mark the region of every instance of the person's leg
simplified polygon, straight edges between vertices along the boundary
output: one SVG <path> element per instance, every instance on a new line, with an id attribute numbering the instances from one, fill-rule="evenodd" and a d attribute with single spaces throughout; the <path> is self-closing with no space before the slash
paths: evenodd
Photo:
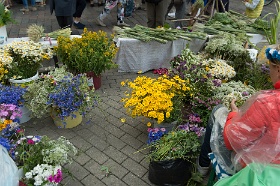
<path id="1" fill-rule="evenodd" d="M 127 17 L 131 16 L 134 8 L 134 0 L 127 0 L 126 3 L 124 16 Z"/>
<path id="2" fill-rule="evenodd" d="M 156 25 L 155 24 L 156 27 L 161 26 L 163 26 L 165 22 L 165 16 L 167 9 L 167 8 L 169 5 L 171 1 L 172 0 L 163 0 L 157 4 L 155 10 L 156 14 L 155 12 L 156 16 L 155 14 L 155 23 Z"/>
<path id="3" fill-rule="evenodd" d="M 147 16 L 147 26 L 150 28 L 155 28 L 156 26 L 156 5 L 154 3 L 150 3 L 146 2 Z"/>
<path id="4" fill-rule="evenodd" d="M 118 1 L 119 0 L 106 0 L 105 6 L 103 10 L 99 16 L 97 18 L 97 23 L 101 26 L 106 26 L 103 22 L 104 19 L 109 15 L 111 10 L 117 5 Z"/>
<path id="5" fill-rule="evenodd" d="M 165 15 L 165 21 L 167 18 L 168 14 L 174 5 L 173 1 L 171 1 L 167 9 L 167 11 Z M 177 11 L 177 10 L 176 9 L 176 11 Z"/>
<path id="6" fill-rule="evenodd" d="M 73 25 L 78 29 L 82 29 L 86 26 L 80 22 L 81 16 L 86 6 L 86 0 L 77 0 L 76 3 L 76 11 L 73 16 L 74 21 Z"/>
<path id="7" fill-rule="evenodd" d="M 175 15 L 175 19 L 183 19 L 186 12 L 186 8 L 187 2 L 184 0 L 183 1 L 183 3 L 181 4 L 176 4 L 175 6 L 176 10 Z M 183 25 L 182 21 L 176 21 L 174 25 L 175 25 L 175 28 L 179 27 L 182 28 L 183 26 Z"/>
<path id="8" fill-rule="evenodd" d="M 23 6 L 22 10 L 21 8 L 20 11 L 25 12 L 25 11 L 29 11 L 28 2 L 28 0 L 22 0 L 24 8 Z"/>
<path id="9" fill-rule="evenodd" d="M 121 0 L 118 0 L 117 9 L 117 25 L 122 26 L 129 26 L 128 24 L 124 23 L 124 11 L 123 2 L 125 1 Z"/>
<path id="10" fill-rule="evenodd" d="M 66 28 L 70 27 L 71 28 L 73 21 L 73 17 L 71 16 L 56 16 L 57 21 L 61 29 L 62 28 Z"/>

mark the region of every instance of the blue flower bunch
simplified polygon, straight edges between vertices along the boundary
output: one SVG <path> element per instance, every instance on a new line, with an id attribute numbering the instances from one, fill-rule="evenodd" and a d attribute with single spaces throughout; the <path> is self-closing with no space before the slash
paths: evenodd
<path id="1" fill-rule="evenodd" d="M 277 49 L 267 48 L 265 52 L 266 54 L 267 59 L 270 60 L 279 60 L 280 62 L 280 51 L 276 50 Z"/>
<path id="2" fill-rule="evenodd" d="M 10 149 L 11 149 L 15 146 L 12 144 L 11 144 L 10 140 L 6 138 L 0 136 L 0 145 L 1 145 L 6 148 L 9 153 Z"/>
<path id="3" fill-rule="evenodd" d="M 81 113 L 83 115 L 96 104 L 96 96 L 93 95 L 94 91 L 89 89 L 86 76 L 82 74 L 78 74 L 78 75 L 73 77 L 67 76 L 66 76 L 60 81 L 56 81 L 54 85 L 54 88 L 49 95 L 47 104 L 54 108 L 57 112 L 58 110 L 58 115 L 62 120 L 66 117 L 70 116 L 74 117 L 73 112 L 77 111 Z"/>
<path id="4" fill-rule="evenodd" d="M 26 91 L 26 88 L 23 88 L 19 86 L 7 86 L 0 84 L 0 104 L 12 104 L 18 106 L 22 106 L 22 105 L 24 102 L 23 96 Z"/>
<path id="5" fill-rule="evenodd" d="M 198 137 L 202 136 L 205 132 L 205 128 L 204 127 L 200 127 L 196 124 L 193 124 L 187 123 L 183 125 L 179 125 L 178 128 L 180 130 L 184 130 L 188 132 L 195 132 Z"/>
<path id="6" fill-rule="evenodd" d="M 163 135 L 167 133 L 166 129 L 164 128 L 148 128 L 148 133 L 149 131 L 148 136 L 148 142 L 146 143 L 151 144 L 153 142 L 154 142 L 160 139 Z"/>

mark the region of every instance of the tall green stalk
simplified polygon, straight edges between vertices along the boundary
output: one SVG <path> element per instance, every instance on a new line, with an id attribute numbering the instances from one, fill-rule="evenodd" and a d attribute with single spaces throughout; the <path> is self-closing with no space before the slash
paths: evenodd
<path id="1" fill-rule="evenodd" d="M 278 25 L 280 18 L 280 2 L 278 1 L 277 0 L 278 5 L 277 7 L 277 4 L 275 4 L 276 10 L 277 13 L 275 14 L 273 18 L 270 19 L 270 32 L 266 30 L 265 30 L 267 41 L 268 39 L 269 44 L 276 44 L 278 40 L 277 34 L 278 32 Z"/>

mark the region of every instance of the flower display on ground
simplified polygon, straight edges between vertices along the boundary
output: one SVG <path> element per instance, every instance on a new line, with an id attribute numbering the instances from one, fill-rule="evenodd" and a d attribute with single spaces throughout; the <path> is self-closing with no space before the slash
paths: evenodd
<path id="1" fill-rule="evenodd" d="M 33 77 L 37 72 L 43 60 L 52 58 L 53 54 L 51 48 L 43 45 L 39 43 L 36 43 L 32 41 L 15 41 L 10 44 L 5 45 L 3 48 L 0 48 L 0 56 L 1 62 L 4 68 L 9 72 L 5 73 L 5 77 L 11 79 L 23 79 Z M 10 62 L 10 61 L 12 57 L 12 62 Z"/>
<path id="2" fill-rule="evenodd" d="M 126 98 L 121 99 L 124 103 L 124 107 L 127 108 L 127 112 L 131 114 L 132 117 L 140 116 L 144 116 L 149 118 L 156 119 L 158 124 L 169 120 L 174 121 L 178 119 L 181 113 L 182 96 L 191 89 L 186 85 L 186 81 L 181 79 L 177 76 L 170 78 L 165 75 L 162 76 L 157 78 L 157 79 L 144 76 L 140 77 L 139 75 L 133 82 L 130 81 L 122 82 L 122 87 L 127 85 L 130 90 L 130 92 L 126 94 Z"/>
<path id="3" fill-rule="evenodd" d="M 148 144 L 149 144 L 155 141 L 160 139 L 163 135 L 167 133 L 166 129 L 164 128 L 148 128 Z"/>
<path id="4" fill-rule="evenodd" d="M 3 3 L 0 3 L 0 27 L 1 27 L 8 24 L 9 23 L 13 23 L 15 22 L 13 18 L 12 19 L 12 14 L 10 10 L 5 7 Z"/>
<path id="5" fill-rule="evenodd" d="M 21 87 L 15 86 L 7 86 L 0 84 L 0 104 L 11 104 L 19 106 L 22 106 L 24 102 L 23 95 L 25 94 L 26 90 L 26 89 Z"/>
<path id="6" fill-rule="evenodd" d="M 221 100 L 224 105 L 229 108 L 230 108 L 230 104 L 233 99 L 237 100 L 236 101 L 235 103 L 237 107 L 240 107 L 250 96 L 256 92 L 254 88 L 252 86 L 248 85 L 248 86 L 244 84 L 240 81 L 236 82 L 235 81 L 231 81 L 227 83 L 224 83 L 219 87 L 216 88 L 214 97 Z"/>

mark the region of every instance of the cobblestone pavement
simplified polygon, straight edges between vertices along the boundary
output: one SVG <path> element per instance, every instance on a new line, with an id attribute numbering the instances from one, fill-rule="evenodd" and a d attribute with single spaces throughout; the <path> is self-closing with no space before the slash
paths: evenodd
<path id="1" fill-rule="evenodd" d="M 72 177 L 68 176 L 63 181 L 64 184 L 70 186 L 101 186 L 105 185 L 110 186 L 139 186 L 152 185 L 148 179 L 148 163 L 144 156 L 147 151 L 135 152 L 145 147 L 147 136 L 145 118 L 137 118 L 133 119 L 127 115 L 120 100 L 124 95 L 125 89 L 120 86 L 120 82 L 127 79 L 133 80 L 139 74 L 131 73 L 119 73 L 116 68 L 102 73 L 102 87 L 95 92 L 100 95 L 101 101 L 99 107 L 91 111 L 92 120 L 88 123 L 84 120 L 82 124 L 75 128 L 71 129 L 59 129 L 54 126 L 52 119 L 48 116 L 41 119 L 33 119 L 24 124 L 27 134 L 38 135 L 46 135 L 52 138 L 56 138 L 62 135 L 69 139 L 79 150 L 79 155 L 74 158 L 74 162 L 68 166 Z M 19 11 L 22 5 L 15 3 L 11 9 L 18 24 L 7 25 L 8 36 L 11 38 L 16 37 L 27 37 L 26 30 L 29 25 L 35 23 L 44 26 L 46 32 L 50 32 L 59 28 L 55 16 L 50 14 L 48 4 L 44 7 L 38 7 L 38 10 L 34 12 L 28 12 L 24 14 Z M 116 9 L 113 9 L 111 13 L 105 21 L 106 27 L 97 26 L 95 19 L 101 11 L 103 7 L 90 7 L 89 2 L 82 16 L 82 21 L 89 30 L 97 31 L 102 30 L 111 33 L 113 27 L 116 23 Z M 146 11 L 142 10 L 138 10 L 133 13 L 132 17 L 125 18 L 125 22 L 133 26 L 136 24 L 146 25 Z M 244 8 L 239 0 L 231 0 L 230 8 L 239 12 L 243 12 Z M 274 5 L 270 5 L 264 9 L 264 13 L 275 11 Z M 102 166 L 108 167 L 110 174 L 107 178 L 105 172 L 101 170 Z M 81 34 L 82 30 L 73 29 L 74 34 Z M 148 72 L 142 75 L 154 76 L 152 72 Z M 45 65 L 52 65 L 53 61 L 47 61 Z M 120 118 L 126 118 L 126 122 L 122 123 Z"/>

